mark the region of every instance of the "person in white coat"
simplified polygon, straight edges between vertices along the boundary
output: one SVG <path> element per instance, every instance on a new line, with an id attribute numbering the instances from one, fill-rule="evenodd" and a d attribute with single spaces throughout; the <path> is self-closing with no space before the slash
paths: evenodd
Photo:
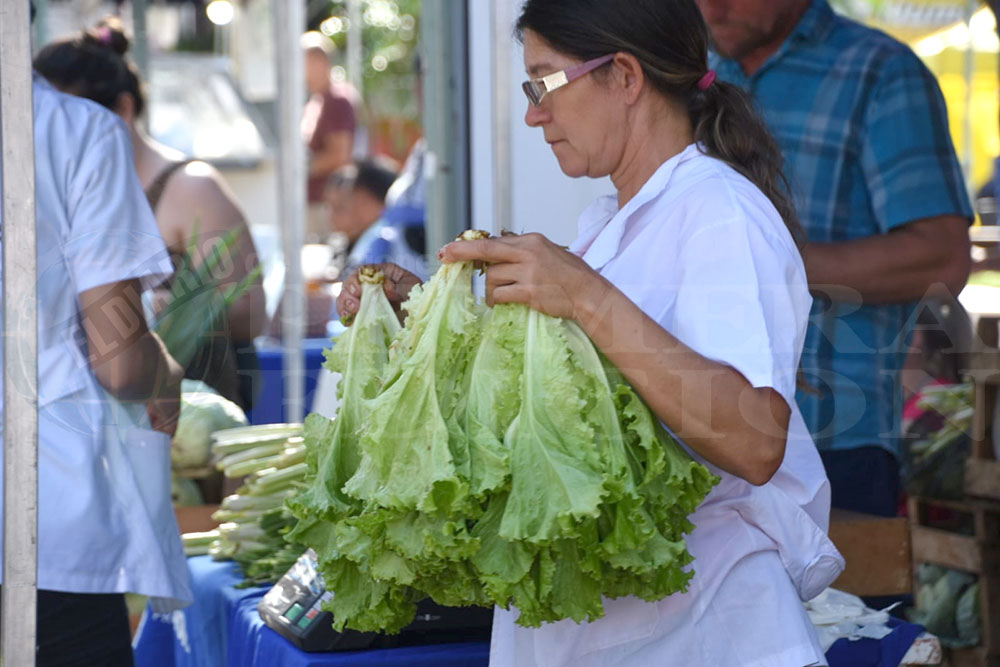
<path id="1" fill-rule="evenodd" d="M 39 531 L 38 536 L 38 665 L 131 665 L 133 660 L 124 591 L 159 597 L 167 608 L 192 600 L 185 562 L 170 499 L 169 439 L 176 426 L 183 369 L 170 357 L 159 338 L 147 329 L 141 302 L 142 290 L 154 286 L 172 271 L 169 257 L 135 172 L 129 135 L 120 119 L 91 101 L 59 93 L 36 74 L 33 85 L 36 175 L 38 342 Z M 1 371 L 14 372 L 0 360 Z"/>
<path id="2" fill-rule="evenodd" d="M 517 24 L 529 80 L 523 86 L 530 102 L 525 122 L 542 130 L 564 173 L 572 177 L 610 177 L 618 193 L 597 201 L 580 217 L 578 238 L 567 251 L 538 234 L 452 243 L 441 249 L 441 260 L 486 262 L 487 303 L 517 302 L 579 323 L 603 354 L 622 371 L 660 419 L 721 481 L 690 518 L 695 527 L 687 538 L 694 574 L 687 591 L 653 603 L 629 596 L 605 602 L 606 616 L 585 624 L 566 620 L 533 629 L 516 626 L 517 609 L 496 609 L 491 645 L 492 667 L 587 667 L 668 665 L 794 667 L 826 663 L 803 603 L 826 588 L 842 570 L 844 561 L 826 535 L 831 494 L 823 466 L 793 398 L 811 300 L 798 246 L 799 225 L 783 184 L 780 153 L 745 94 L 717 80 L 707 64 L 707 30 L 694 0 L 527 0 Z M 415 278 L 392 271 L 386 294 L 404 294 Z M 349 281 L 340 297 L 341 314 L 355 307 L 357 291 Z"/>

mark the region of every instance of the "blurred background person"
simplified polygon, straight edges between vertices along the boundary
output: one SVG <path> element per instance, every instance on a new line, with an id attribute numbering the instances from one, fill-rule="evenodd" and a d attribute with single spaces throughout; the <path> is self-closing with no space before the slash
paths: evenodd
<path id="1" fill-rule="evenodd" d="M 327 337 L 329 322 L 337 317 L 334 309 L 335 291 L 331 283 L 341 279 L 363 259 L 372 245 L 380 243 L 386 224 L 382 218 L 386 194 L 396 178 L 395 164 L 390 158 L 374 157 L 341 168 L 329 178 L 323 194 L 328 205 L 329 264 L 325 266 L 304 266 L 306 282 L 306 314 L 305 330 L 307 338 Z M 281 338 L 281 318 L 274 318 L 269 329 L 270 335 Z M 304 260 L 314 255 L 304 252 Z M 321 257 L 326 255 L 318 253 L 314 257 Z"/>
<path id="2" fill-rule="evenodd" d="M 750 92 L 785 156 L 785 169 L 807 239 L 803 255 L 814 303 L 800 364 L 804 380 L 796 399 L 822 458 L 831 486 L 833 507 L 882 516 L 896 516 L 899 508 L 899 467 L 902 403 L 899 380 L 916 306 L 928 297 L 960 293 L 966 282 L 970 265 L 969 226 L 973 216 L 962 172 L 949 131 L 946 106 L 938 82 L 909 47 L 877 31 L 837 14 L 827 0 L 697 0 L 708 25 L 716 54 L 712 59 L 720 78 Z"/>
<path id="3" fill-rule="evenodd" d="M 329 178 L 325 191 L 325 198 L 329 207 L 329 224 L 332 232 L 331 244 L 334 248 L 334 263 L 340 276 L 363 261 L 371 244 L 381 238 L 381 233 L 386 224 L 383 217 L 386 206 L 386 195 L 397 177 L 398 165 L 388 158 L 378 156 L 366 159 L 338 170 Z"/>
<path id="4" fill-rule="evenodd" d="M 257 252 L 242 211 L 217 169 L 204 162 L 186 159 L 184 155 L 152 140 L 139 125 L 146 105 L 143 86 L 132 64 L 124 58 L 130 44 L 118 19 L 110 16 L 92 29 L 45 46 L 35 57 L 34 68 L 59 90 L 92 100 L 120 115 L 129 130 L 137 172 L 176 270 L 194 237 L 198 237 L 194 266 L 199 266 L 227 232 L 238 229 L 237 238 L 213 273 L 222 291 L 238 284 L 258 267 Z M 186 377 L 203 381 L 246 410 L 252 406 L 255 389 L 259 388 L 257 359 L 253 341 L 266 326 L 265 296 L 259 276 L 244 294 L 230 305 L 221 321 L 186 369 Z M 167 280 L 157 290 L 153 308 L 158 312 L 169 303 L 171 280 Z"/>
<path id="5" fill-rule="evenodd" d="M 427 152 L 427 141 L 422 137 L 413 145 L 399 176 L 390 188 L 386 196 L 386 207 L 383 217 L 385 225 L 381 230 L 379 239 L 369 244 L 364 255 L 358 257 L 357 265 L 389 262 L 399 265 L 425 281 L 429 276 L 425 255 L 426 251 L 426 234 L 425 227 L 426 205 L 425 163 Z"/>
<path id="6" fill-rule="evenodd" d="M 354 153 L 360 99 L 356 90 L 346 82 L 335 82 L 331 74 L 331 59 L 335 49 L 333 42 L 320 32 L 310 31 L 302 36 L 300 43 L 304 53 L 306 87 L 310 97 L 304 109 L 301 121 L 301 131 L 309 153 L 308 172 L 308 198 L 306 242 L 316 242 L 325 238 L 328 228 L 328 214 L 324 191 L 327 179 L 339 169 L 351 163 Z"/>

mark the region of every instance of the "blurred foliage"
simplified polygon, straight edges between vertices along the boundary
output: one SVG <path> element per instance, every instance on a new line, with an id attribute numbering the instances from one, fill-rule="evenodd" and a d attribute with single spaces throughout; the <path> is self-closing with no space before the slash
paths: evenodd
<path id="1" fill-rule="evenodd" d="M 365 104 L 372 152 L 383 153 L 401 161 L 420 133 L 419 125 L 420 109 L 416 92 L 419 75 L 416 62 L 420 33 L 421 0 L 363 0 L 362 60 L 363 72 L 362 94 Z M 346 76 L 349 17 L 346 0 L 315 0 L 309 4 L 308 27 L 326 34 L 337 47 L 335 62 L 335 74 Z"/>
<path id="2" fill-rule="evenodd" d="M 414 59 L 417 52 L 419 37 L 421 0 L 364 0 L 362 4 L 364 23 L 362 34 L 363 93 L 369 105 L 389 106 L 398 114 L 413 117 L 419 115 L 415 94 L 417 74 Z M 310 13 L 309 28 L 323 32 L 338 46 L 337 65 L 346 66 L 346 46 L 349 22 L 347 2 L 343 0 L 330 0 L 320 3 L 322 7 Z"/>

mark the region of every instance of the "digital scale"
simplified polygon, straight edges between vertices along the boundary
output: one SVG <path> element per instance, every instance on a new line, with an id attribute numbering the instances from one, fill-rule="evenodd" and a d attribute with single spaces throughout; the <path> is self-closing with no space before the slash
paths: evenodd
<path id="1" fill-rule="evenodd" d="M 332 598 L 334 593 L 326 590 L 314 550 L 308 549 L 262 599 L 258 606 L 258 611 L 265 624 L 280 634 L 300 649 L 310 652 L 343 651 L 458 642 L 485 641 L 489 639 L 492 625 L 492 609 L 477 607 L 454 608 L 441 606 L 428 599 L 419 603 L 415 620 L 397 635 L 389 635 L 348 630 L 341 632 L 334 631 L 332 614 L 321 609 L 322 604 Z"/>

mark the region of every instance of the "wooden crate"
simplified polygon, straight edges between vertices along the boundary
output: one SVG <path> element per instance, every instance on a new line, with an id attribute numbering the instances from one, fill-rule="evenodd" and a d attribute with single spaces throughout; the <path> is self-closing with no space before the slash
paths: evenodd
<path id="1" fill-rule="evenodd" d="M 993 423 L 994 408 L 1000 388 L 1000 355 L 998 317 L 982 317 L 978 324 L 975 348 L 968 358 L 967 373 L 974 386 L 974 413 L 972 427 L 972 447 L 965 468 L 963 501 L 954 502 L 917 498 L 909 499 L 913 563 L 933 563 L 978 575 L 983 627 L 983 644 L 977 648 L 950 651 L 947 664 L 953 667 L 1000 667 L 1000 463 L 995 456 L 992 443 L 992 431 L 1000 426 Z M 928 525 L 927 509 L 940 507 L 970 518 L 971 534 L 964 534 Z"/>
<path id="2" fill-rule="evenodd" d="M 910 498 L 909 503 L 911 543 L 914 571 L 919 563 L 930 563 L 978 575 L 983 635 L 982 646 L 971 649 L 952 651 L 949 664 L 955 666 L 1000 667 L 1000 503 L 972 499 L 960 502 L 918 498 Z M 972 527 L 973 534 L 963 534 L 946 529 L 928 526 L 928 510 L 933 508 L 946 509 L 972 520 L 965 522 Z"/>
<path id="3" fill-rule="evenodd" d="M 845 559 L 846 569 L 834 583 L 833 587 L 862 597 L 902 595 L 911 592 L 912 582 L 910 535 L 910 527 L 905 517 L 887 518 L 833 508 L 830 517 L 829 536 Z"/>

